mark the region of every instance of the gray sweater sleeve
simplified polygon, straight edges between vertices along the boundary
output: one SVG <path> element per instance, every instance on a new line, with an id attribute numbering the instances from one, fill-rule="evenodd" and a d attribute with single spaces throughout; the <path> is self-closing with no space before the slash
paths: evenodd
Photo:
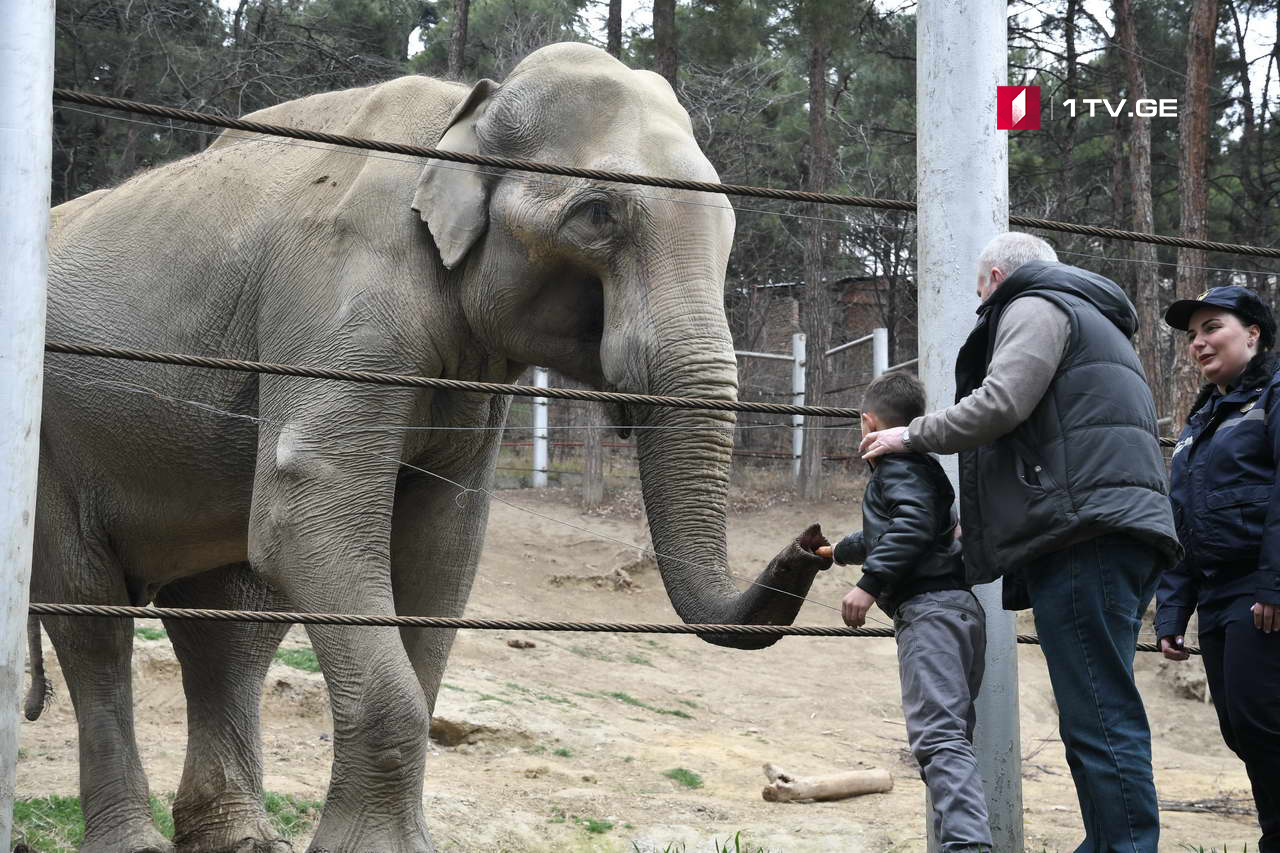
<path id="1" fill-rule="evenodd" d="M 917 451 L 950 454 L 972 449 L 989 443 L 1010 432 L 1029 417 L 1044 395 L 1057 371 L 1066 350 L 1070 332 L 1070 320 L 1066 313 L 1051 301 L 1038 297 L 1028 296 L 1013 300 L 1000 317 L 992 359 L 985 380 L 973 393 L 949 408 L 914 419 L 910 425 L 911 445 Z"/>

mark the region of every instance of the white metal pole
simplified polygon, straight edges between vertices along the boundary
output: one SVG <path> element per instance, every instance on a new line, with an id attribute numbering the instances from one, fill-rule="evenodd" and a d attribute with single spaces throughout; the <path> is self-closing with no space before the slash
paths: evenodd
<path id="1" fill-rule="evenodd" d="M 792 405 L 805 406 L 806 334 L 796 332 L 792 337 L 792 362 L 793 366 L 792 379 L 793 386 Z M 793 476 L 798 482 L 800 475 L 801 463 L 804 447 L 804 428 L 805 418 L 801 415 L 792 415 Z"/>
<path id="2" fill-rule="evenodd" d="M 532 483 L 534 488 L 546 488 L 548 481 L 547 474 L 549 462 L 548 399 L 543 397 L 535 397 L 533 401 L 534 424 L 533 437 L 533 466 Z M 548 369 L 535 366 L 533 384 L 538 387 L 548 387 Z"/>
<path id="3" fill-rule="evenodd" d="M 47 238 L 51 179 L 54 0 L 3 0 L 0 4 L 0 82 L 0 196 L 7 208 L 0 218 L 0 502 L 0 850 L 10 850 L 18 749 L 18 712 L 22 690 L 40 426 L 47 271 Z"/>
<path id="4" fill-rule="evenodd" d="M 942 408 L 954 402 L 954 360 L 974 321 L 960 306 L 976 306 L 975 285 L 978 254 L 989 239 L 1008 228 L 1008 143 L 1006 132 L 996 129 L 996 88 L 1007 80 L 1006 0 L 921 0 L 917 20 L 917 140 L 918 258 L 919 372 L 926 385 L 930 410 Z M 986 794 L 995 850 L 1023 851 L 1022 794 L 1016 651 L 1013 615 L 1002 609 L 999 582 L 974 589 L 987 614 L 987 654 L 984 686 L 978 699 L 975 745 Z M 958 474 L 956 457 L 943 457 L 953 482 Z M 925 821 L 932 851 L 937 849 L 930 820 Z"/>
<path id="5" fill-rule="evenodd" d="M 888 332 L 887 328 L 874 328 L 872 334 L 872 345 L 873 353 L 872 357 L 873 371 L 873 377 L 878 377 L 889 370 Z"/>

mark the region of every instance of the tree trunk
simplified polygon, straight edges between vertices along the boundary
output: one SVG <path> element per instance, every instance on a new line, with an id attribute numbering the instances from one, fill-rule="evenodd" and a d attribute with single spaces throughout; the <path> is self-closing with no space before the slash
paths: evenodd
<path id="1" fill-rule="evenodd" d="M 453 29 L 450 38 L 448 56 L 448 75 L 453 79 L 462 79 L 467 37 L 470 0 L 455 0 L 454 11 Z"/>
<path id="2" fill-rule="evenodd" d="M 1079 87 L 1078 64 L 1078 51 L 1076 41 L 1076 17 L 1080 0 L 1068 0 L 1064 20 L 1064 37 L 1066 45 L 1066 68 L 1065 93 L 1067 99 L 1077 99 Z M 1077 116 L 1073 113 L 1067 118 L 1067 134 L 1062 161 L 1070 166 L 1074 149 L 1077 123 Z"/>
<path id="3" fill-rule="evenodd" d="M 1193 0 L 1189 23 L 1186 84 L 1181 110 L 1179 133 L 1180 163 L 1181 236 L 1194 239 L 1207 239 L 1207 165 L 1210 125 L 1209 94 L 1215 59 L 1215 40 L 1218 12 L 1218 0 Z M 1176 297 L 1193 299 L 1206 288 L 1207 253 L 1201 250 L 1179 249 L 1177 255 Z M 1186 354 L 1179 351 L 1175 355 L 1173 416 L 1177 425 L 1184 423 L 1200 383 L 1199 371 Z"/>
<path id="4" fill-rule="evenodd" d="M 1267 109 L 1263 110 L 1260 117 L 1255 110 L 1252 84 L 1248 70 L 1245 33 L 1248 22 L 1242 27 L 1236 0 L 1228 0 L 1227 7 L 1231 16 L 1235 41 L 1240 59 L 1239 79 L 1242 92 L 1242 135 L 1238 146 L 1240 179 L 1247 211 L 1252 215 L 1239 217 L 1240 230 L 1234 238 L 1246 244 L 1264 245 L 1269 242 L 1271 211 L 1266 183 L 1267 160 L 1259 124 L 1266 121 Z M 1259 272 L 1249 276 L 1248 284 L 1265 297 L 1268 274 Z M 1262 104 L 1268 104 L 1269 67 L 1264 82 Z"/>
<path id="5" fill-rule="evenodd" d="M 831 341 L 831 300 L 825 276 L 824 261 L 826 234 L 825 212 L 819 208 L 812 211 L 814 218 L 807 221 L 804 248 L 805 286 L 801 309 L 801 324 L 806 336 L 806 399 L 812 405 L 823 405 L 826 382 L 826 353 Z M 806 8 L 810 38 L 808 73 L 810 155 L 806 190 L 819 193 L 829 190 L 832 169 L 832 151 L 827 126 L 828 71 L 830 53 L 829 30 L 814 12 L 812 0 Z M 800 472 L 800 493 L 805 500 L 820 500 L 824 490 L 822 478 L 823 430 L 807 430 Z"/>
<path id="6" fill-rule="evenodd" d="M 584 452 L 583 479 L 581 500 L 583 509 L 596 509 L 604 500 L 604 459 L 603 436 L 606 424 L 602 405 L 591 404 L 587 407 L 586 418 L 586 427 L 583 444 Z"/>
<path id="7" fill-rule="evenodd" d="M 1135 243 L 1130 247 L 1136 263 L 1131 265 L 1134 275 L 1134 292 L 1139 324 L 1135 343 L 1149 384 L 1153 390 L 1158 413 L 1163 414 L 1169 405 L 1160 349 L 1157 252 L 1153 244 Z M 1150 233 L 1154 232 L 1151 172 L 1151 120 L 1135 113 L 1129 123 L 1128 156 L 1132 204 L 1132 229 L 1137 232 Z M 1128 100 L 1130 105 L 1147 98 L 1147 88 L 1137 44 L 1137 24 L 1132 0 L 1114 0 L 1114 11 L 1118 41 L 1125 52 Z"/>
<path id="8" fill-rule="evenodd" d="M 677 90 L 678 68 L 678 58 L 676 45 L 675 0 L 654 0 L 653 9 L 653 28 L 655 51 L 655 70 L 668 81 L 673 90 Z"/>
<path id="9" fill-rule="evenodd" d="M 621 58 L 622 20 L 622 5 L 621 0 L 609 0 L 607 26 L 607 51 L 616 58 Z"/>

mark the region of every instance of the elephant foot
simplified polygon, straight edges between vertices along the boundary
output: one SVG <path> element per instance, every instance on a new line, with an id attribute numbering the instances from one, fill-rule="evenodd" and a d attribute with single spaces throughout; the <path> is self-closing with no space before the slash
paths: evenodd
<path id="1" fill-rule="evenodd" d="M 107 832 L 95 833 L 84 841 L 80 848 L 80 853 L 174 853 L 174 846 L 158 830 L 148 818 L 127 823 Z"/>
<path id="2" fill-rule="evenodd" d="M 175 839 L 175 853 L 294 853 L 294 848 L 289 842 L 279 837 L 279 833 L 263 815 L 237 822 L 230 825 L 220 822 L 218 826 L 179 833 Z"/>
<path id="3" fill-rule="evenodd" d="M 420 813 L 411 820 L 398 821 L 393 818 L 372 821 L 366 813 L 351 821 L 332 818 L 327 810 L 306 853 L 438 853 Z"/>

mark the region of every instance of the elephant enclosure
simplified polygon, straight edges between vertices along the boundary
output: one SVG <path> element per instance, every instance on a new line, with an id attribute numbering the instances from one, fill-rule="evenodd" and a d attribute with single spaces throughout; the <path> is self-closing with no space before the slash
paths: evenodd
<path id="1" fill-rule="evenodd" d="M 924 851 L 923 788 L 905 748 L 892 640 L 788 638 L 761 652 L 714 648 L 693 637 L 461 631 L 441 689 L 425 791 L 427 813 L 441 851 L 606 851 L 661 850 L 674 841 L 699 852 L 735 833 L 769 851 Z M 496 501 L 468 616 L 580 620 L 675 621 L 655 569 L 636 552 Z M 1212 706 L 1179 695 L 1157 655 L 1139 655 L 1139 680 L 1153 721 L 1156 776 L 1162 802 L 1200 800 L 1248 791 L 1243 767 L 1220 741 Z M 264 702 L 266 789 L 315 801 L 324 797 L 331 751 L 329 715 L 321 676 L 278 661 L 269 673 Z M 1057 738 L 1055 708 L 1038 648 L 1021 646 L 1020 660 L 1025 812 L 1029 850 L 1070 851 L 1079 838 L 1075 796 Z M 859 514 L 853 483 L 840 483 L 835 499 L 818 504 L 797 503 L 787 491 L 741 483 L 730 494 L 729 548 L 734 572 L 751 578 L 788 538 L 816 519 L 829 535 L 846 532 Z M 134 677 L 139 739 L 153 794 L 174 792 L 184 762 L 185 718 L 179 675 L 167 639 L 137 638 Z M 48 654 L 58 697 L 40 721 L 22 725 L 18 796 L 77 793 L 76 728 L 60 671 Z M 765 803 L 761 798 L 766 761 L 806 776 L 879 766 L 895 778 L 893 792 L 828 803 Z M 576 490 L 507 490 L 502 499 L 617 539 L 639 543 L 646 536 L 635 491 L 623 488 L 591 515 L 578 510 Z M 1163 851 L 1189 844 L 1238 849 L 1258 837 L 1254 818 L 1165 811 Z M 810 598 L 835 605 L 856 577 L 856 570 L 837 567 L 817 579 Z M 838 613 L 810 602 L 800 613 L 801 624 L 838 624 Z M 296 628 L 284 644 L 294 662 L 305 661 L 306 634 Z M 510 640 L 532 640 L 534 648 L 513 648 Z"/>

